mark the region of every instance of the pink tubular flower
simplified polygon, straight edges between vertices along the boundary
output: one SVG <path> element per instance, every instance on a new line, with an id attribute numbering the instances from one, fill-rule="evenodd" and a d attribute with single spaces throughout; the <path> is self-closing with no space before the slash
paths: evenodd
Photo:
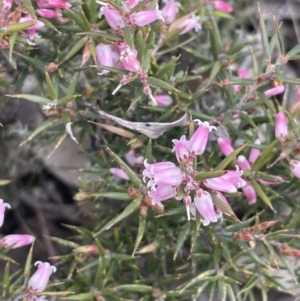
<path id="1" fill-rule="evenodd" d="M 247 185 L 247 182 L 241 178 L 243 175 L 243 170 L 239 170 L 238 166 L 236 166 L 236 171 L 228 171 L 223 175 L 219 178 L 221 178 L 234 185 L 237 189 L 240 188 L 241 188 Z"/>
<path id="2" fill-rule="evenodd" d="M 155 172 L 154 177 L 152 181 L 150 180 L 147 185 L 149 187 L 150 185 L 154 191 L 155 184 L 156 185 L 168 186 L 175 187 L 179 186 L 182 182 L 182 174 L 181 170 L 177 167 L 176 166 L 174 167 L 162 170 Z"/>
<path id="3" fill-rule="evenodd" d="M 256 191 L 254 189 L 252 185 L 248 184 L 246 186 L 242 188 L 243 192 L 245 196 L 248 200 L 250 204 L 252 204 L 256 203 L 257 199 Z"/>
<path id="4" fill-rule="evenodd" d="M 148 194 L 151 199 L 152 197 L 152 205 L 156 205 L 163 206 L 161 203 L 162 201 L 175 197 L 176 195 L 175 189 L 169 186 L 158 186 L 155 191 L 149 191 Z"/>
<path id="5" fill-rule="evenodd" d="M 22 234 L 13 234 L 3 237 L 0 241 L 0 246 L 7 248 L 11 247 L 13 249 L 25 246 L 31 244 L 35 241 L 35 237 L 30 235 Z"/>
<path id="6" fill-rule="evenodd" d="M 184 20 L 179 23 L 178 28 L 183 28 L 183 29 L 180 33 L 180 35 L 184 34 L 188 32 L 193 29 L 195 29 L 196 32 L 200 30 L 201 28 L 201 24 L 200 26 L 199 21 L 200 17 L 195 15 L 196 14 L 192 14 L 190 18 Z"/>
<path id="7" fill-rule="evenodd" d="M 163 17 L 166 24 L 168 24 L 172 23 L 175 19 L 179 9 L 177 8 L 181 5 L 179 3 L 174 0 L 164 0 L 165 6 L 162 8 L 161 12 Z"/>
<path id="8" fill-rule="evenodd" d="M 249 163 L 252 164 L 256 161 L 259 156 L 260 156 L 261 152 L 259 149 L 253 148 L 252 148 L 249 155 Z M 260 139 L 256 139 L 254 142 L 254 144 L 258 145 L 262 144 L 261 143 Z"/>
<path id="9" fill-rule="evenodd" d="M 6 13 L 11 9 L 12 5 L 12 0 L 3 0 L 1 10 L 2 13 Z"/>
<path id="10" fill-rule="evenodd" d="M 230 193 L 234 193 L 238 191 L 237 190 L 236 186 L 225 179 L 221 177 L 217 177 L 215 178 L 207 179 L 203 181 L 204 185 L 208 188 L 213 190 L 218 191 Z"/>
<path id="11" fill-rule="evenodd" d="M 32 40 L 36 37 L 39 37 L 39 35 L 35 32 L 39 29 L 43 27 L 44 27 L 44 23 L 38 20 L 32 20 L 34 19 L 30 16 L 32 15 L 27 15 L 27 16 L 20 18 L 19 22 L 22 23 L 24 22 L 35 21 L 35 23 L 34 25 L 26 29 L 27 33 L 26 36 L 31 40 Z"/>
<path id="12" fill-rule="evenodd" d="M 223 1 L 214 1 L 211 3 L 214 8 L 221 11 L 228 12 L 232 12 L 233 10 L 232 4 L 231 6 L 230 4 Z"/>
<path id="13" fill-rule="evenodd" d="M 73 5 L 70 3 L 65 1 L 59 0 L 38 0 L 36 3 L 38 7 L 43 8 L 58 8 L 67 9 L 71 7 Z"/>
<path id="14" fill-rule="evenodd" d="M 222 213 L 217 214 L 215 211 L 211 196 L 209 193 L 201 189 L 196 193 L 196 194 L 194 198 L 194 202 L 197 209 L 201 215 L 203 219 L 201 219 L 202 222 L 204 226 L 208 226 L 210 222 L 217 222 L 218 218 L 221 217 Z"/>
<path id="15" fill-rule="evenodd" d="M 159 19 L 163 21 L 164 21 L 161 11 L 157 8 L 159 7 L 157 5 L 156 8 L 153 10 L 136 12 L 130 16 L 131 20 L 131 21 L 134 25 L 141 26 L 145 26 L 154 22 Z"/>
<path id="16" fill-rule="evenodd" d="M 287 120 L 283 112 L 279 112 L 276 117 L 275 128 L 275 134 L 276 138 L 277 138 L 282 141 L 286 140 L 286 139 L 288 135 L 288 129 Z"/>
<path id="17" fill-rule="evenodd" d="M 42 262 L 38 261 L 33 265 L 38 266 L 38 267 L 37 271 L 32 275 L 28 282 L 29 290 L 31 293 L 40 292 L 44 291 L 47 286 L 50 277 L 52 273 L 56 272 L 56 267 L 52 266 L 47 262 Z"/>
<path id="18" fill-rule="evenodd" d="M 154 178 L 156 172 L 158 172 L 162 170 L 171 168 L 176 167 L 174 163 L 166 161 L 167 162 L 160 162 L 151 164 L 147 163 L 147 158 L 144 162 L 144 166 L 147 168 L 143 171 L 143 179 L 145 183 L 146 181 L 146 177 L 150 179 Z"/>
<path id="19" fill-rule="evenodd" d="M 62 17 L 62 13 L 54 11 L 55 10 L 47 9 L 37 9 L 36 12 L 36 14 L 42 17 L 47 18 L 58 18 Z"/>
<path id="20" fill-rule="evenodd" d="M 296 177 L 300 179 L 300 161 L 295 160 L 291 160 L 290 159 L 289 164 L 291 168 L 292 174 Z"/>
<path id="21" fill-rule="evenodd" d="M 140 63 L 136 57 L 137 55 L 137 53 L 133 50 L 128 47 L 126 49 L 122 51 L 120 56 L 120 60 L 124 69 L 133 72 L 137 72 L 141 71 L 141 67 Z"/>
<path id="22" fill-rule="evenodd" d="M 173 101 L 171 97 L 168 95 L 156 95 L 154 98 L 157 104 L 157 106 L 160 106 L 165 107 L 171 105 Z"/>
<path id="23" fill-rule="evenodd" d="M 138 166 L 143 165 L 145 158 L 142 156 L 136 157 L 136 155 L 135 150 L 130 150 L 129 152 L 124 155 L 124 156 L 128 163 L 132 166 Z"/>
<path id="24" fill-rule="evenodd" d="M 113 50 L 112 46 L 110 45 L 99 43 L 96 47 L 96 56 L 99 63 L 104 66 L 113 67 L 119 59 L 119 55 L 114 51 Z M 104 70 L 100 73 L 97 73 L 100 75 L 108 73 L 110 71 Z"/>
<path id="25" fill-rule="evenodd" d="M 174 145 L 172 151 L 175 152 L 177 159 L 178 162 L 187 160 L 189 157 L 188 141 L 186 141 L 186 137 L 184 135 L 179 139 L 181 140 L 173 139 L 172 141 Z"/>
<path id="26" fill-rule="evenodd" d="M 246 157 L 242 155 L 240 155 L 239 157 L 238 155 L 237 162 L 237 163 L 242 170 L 251 170 L 251 166 Z"/>
<path id="27" fill-rule="evenodd" d="M 1 198 L 0 201 L 0 227 L 2 226 L 4 221 L 4 217 L 5 209 L 8 208 L 10 209 L 11 207 L 8 203 L 4 203 L 4 202 Z"/>
<path id="28" fill-rule="evenodd" d="M 217 142 L 223 154 L 226 156 L 230 155 L 234 150 L 232 146 L 229 138 L 225 138 L 219 137 L 217 140 Z"/>
<path id="29" fill-rule="evenodd" d="M 116 9 L 110 6 L 104 6 L 103 8 L 102 6 L 100 13 L 103 14 L 107 22 L 110 26 L 112 29 L 117 30 L 123 27 L 123 17 L 120 12 Z"/>
<path id="30" fill-rule="evenodd" d="M 128 176 L 122 169 L 118 168 L 110 168 L 109 170 L 111 174 L 117 177 L 125 180 L 129 180 L 129 177 Z"/>
<path id="31" fill-rule="evenodd" d="M 209 126 L 209 123 L 205 121 L 206 122 L 202 122 L 196 118 L 195 122 L 198 122 L 198 127 L 190 139 L 188 143 L 188 148 L 192 156 L 195 156 L 203 154 L 206 148 L 207 143 L 208 141 L 209 133 L 212 129 L 216 130 L 217 129 L 213 126 Z"/>
<path id="32" fill-rule="evenodd" d="M 281 86 L 277 86 L 272 88 L 265 91 L 264 94 L 269 97 L 271 96 L 275 96 L 284 92 L 285 90 L 285 89 L 284 85 L 279 85 Z"/>

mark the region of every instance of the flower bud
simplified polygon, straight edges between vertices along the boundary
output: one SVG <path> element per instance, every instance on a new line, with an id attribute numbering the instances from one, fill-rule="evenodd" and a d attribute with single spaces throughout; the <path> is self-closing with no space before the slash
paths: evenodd
<path id="1" fill-rule="evenodd" d="M 232 12 L 233 10 L 233 9 L 232 5 L 223 1 L 214 1 L 210 4 L 216 9 L 224 12 Z"/>
<path id="2" fill-rule="evenodd" d="M 11 248 L 13 249 L 25 246 L 31 244 L 35 241 L 35 237 L 31 235 L 21 234 L 10 234 L 12 235 L 7 235 L 0 239 L 0 246 L 2 246 L 6 248 Z"/>
<path id="3" fill-rule="evenodd" d="M 38 267 L 37 271 L 32 275 L 28 282 L 29 290 L 31 293 L 40 292 L 44 291 L 47 286 L 50 277 L 52 273 L 56 272 L 56 267 L 52 266 L 47 262 L 36 261 L 34 265 Z"/>
<path id="4" fill-rule="evenodd" d="M 217 140 L 218 145 L 220 148 L 223 154 L 226 156 L 230 155 L 234 150 L 232 146 L 229 138 L 225 138 L 219 137 Z"/>
<path id="5" fill-rule="evenodd" d="M 62 13 L 54 11 L 55 10 L 47 9 L 37 9 L 36 12 L 36 14 L 42 17 L 47 18 L 57 18 L 62 17 Z"/>
<path id="6" fill-rule="evenodd" d="M 38 0 L 36 3 L 39 8 L 58 8 L 67 9 L 71 7 L 72 5 L 71 3 L 61 0 Z"/>
<path id="7" fill-rule="evenodd" d="M 256 148 L 252 148 L 249 155 L 249 163 L 252 164 L 256 161 L 259 156 L 260 156 L 261 152 L 260 150 Z M 254 142 L 254 144 L 258 145 L 262 144 L 261 143 L 260 139 L 256 139 Z"/>
<path id="8" fill-rule="evenodd" d="M 252 204 L 256 203 L 257 199 L 256 191 L 254 189 L 252 185 L 248 184 L 246 186 L 242 188 L 243 192 L 245 196 L 248 200 L 250 204 Z"/>
<path id="9" fill-rule="evenodd" d="M 238 155 L 237 162 L 238 166 L 243 170 L 249 170 L 251 169 L 251 165 L 250 164 L 246 158 L 245 156 L 241 155 L 239 157 Z"/>
<path id="10" fill-rule="evenodd" d="M 283 112 L 279 112 L 276 117 L 275 128 L 275 134 L 276 138 L 277 138 L 282 141 L 286 140 L 286 139 L 288 135 L 288 127 L 286 118 Z"/>
<path id="11" fill-rule="evenodd" d="M 154 10 L 144 11 L 137 12 L 131 15 L 131 22 L 136 25 L 139 26 L 145 26 L 160 19 L 160 20 L 164 21 L 161 11 L 158 9 L 158 5 Z"/>
<path id="12" fill-rule="evenodd" d="M 93 245 L 86 245 L 78 247 L 73 250 L 74 253 L 82 253 L 95 254 L 99 254 L 99 250 L 97 246 Z"/>
<path id="13" fill-rule="evenodd" d="M 275 96 L 284 92 L 285 91 L 285 87 L 282 85 L 278 86 L 272 88 L 265 91 L 264 94 L 269 97 L 271 96 Z"/>
<path id="14" fill-rule="evenodd" d="M 280 253 L 285 255 L 288 256 L 300 257 L 300 250 L 289 247 L 287 244 L 282 244 L 278 246 L 277 247 L 278 252 L 280 252 Z"/>
<path id="15" fill-rule="evenodd" d="M 129 177 L 128 176 L 122 169 L 118 168 L 110 168 L 109 171 L 111 174 L 121 179 L 128 180 L 129 180 Z"/>
<path id="16" fill-rule="evenodd" d="M 157 106 L 160 106 L 165 107 L 171 105 L 173 101 L 171 97 L 168 95 L 156 95 L 154 98 L 157 104 Z"/>

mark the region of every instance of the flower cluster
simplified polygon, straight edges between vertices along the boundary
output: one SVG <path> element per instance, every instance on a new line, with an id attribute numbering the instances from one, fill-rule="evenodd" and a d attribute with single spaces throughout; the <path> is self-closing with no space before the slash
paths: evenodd
<path id="1" fill-rule="evenodd" d="M 32 22 L 35 23 L 31 26 L 26 28 L 26 31 L 23 32 L 23 36 L 27 38 L 28 45 L 34 45 L 34 39 L 40 37 L 36 31 L 40 29 L 46 25 L 41 21 L 36 18 L 33 18 L 29 11 L 23 6 L 21 2 L 17 1 L 9 0 L 3 0 L 0 12 L 0 27 L 7 28 L 11 25 L 18 23 Z M 35 11 L 36 15 L 44 18 L 55 19 L 59 23 L 63 23 L 69 20 L 62 17 L 62 9 L 67 9 L 72 6 L 69 2 L 61 0 L 36 0 L 37 9 Z M 9 43 L 4 39 L 0 39 L 0 48 L 9 48 Z"/>
<path id="2" fill-rule="evenodd" d="M 47 301 L 44 296 L 38 297 L 34 294 L 44 291 L 48 283 L 50 277 L 52 273 L 56 271 L 55 267 L 46 262 L 43 263 L 39 261 L 34 264 L 38 265 L 38 269 L 31 277 L 28 282 L 28 293 L 21 297 L 26 297 L 26 301 Z M 4 237 L 0 240 L 0 247 L 9 248 L 13 249 L 25 246 L 31 244 L 35 241 L 35 237 L 31 235 L 17 234 L 12 234 Z M 11 208 L 9 204 L 0 199 L 0 228 L 4 222 L 5 208 Z"/>
<path id="3" fill-rule="evenodd" d="M 175 152 L 177 160 L 180 164 L 180 168 L 171 162 L 161 162 L 149 164 L 146 159 L 144 164 L 146 169 L 143 171 L 144 181 L 148 181 L 147 186 L 149 189 L 148 195 L 152 198 L 152 204 L 163 206 L 161 202 L 171 198 L 182 199 L 187 209 L 188 220 L 191 212 L 195 216 L 195 208 L 198 210 L 202 218 L 203 225 L 207 225 L 211 222 L 217 222 L 218 218 L 222 216 L 222 209 L 214 206 L 212 193 L 229 207 L 228 201 L 222 193 L 235 193 L 238 189 L 243 187 L 247 184 L 242 178 L 243 172 L 237 167 L 236 171 L 221 171 L 221 176 L 210 178 L 203 180 L 197 180 L 198 173 L 194 168 L 194 160 L 198 155 L 202 155 L 206 148 L 210 131 L 217 128 L 211 126 L 206 122 L 202 122 L 199 120 L 195 120 L 198 124 L 198 128 L 188 141 L 184 135 L 179 140 L 175 139 L 171 141 L 174 143 L 173 152 Z"/>
<path id="4" fill-rule="evenodd" d="M 249 154 L 248 160 L 244 155 L 240 155 L 235 159 L 235 163 L 243 170 L 251 170 L 252 166 L 259 157 L 262 152 L 257 148 L 252 148 Z M 230 139 L 226 138 L 219 137 L 217 141 L 221 151 L 226 157 L 234 151 L 233 147 L 232 147 Z M 247 183 L 242 189 L 245 196 L 248 200 L 250 204 L 256 203 L 257 199 L 257 195 L 255 190 L 248 180 Z M 273 175 L 269 175 L 269 180 L 260 179 L 258 176 L 257 181 L 265 185 L 275 185 L 280 184 L 284 181 L 281 177 Z M 259 139 L 254 140 L 254 144 L 259 145 L 262 143 Z"/>
<path id="5" fill-rule="evenodd" d="M 163 98 L 156 99 L 152 94 L 152 90 L 148 83 L 148 73 L 144 70 L 142 65 L 138 58 L 138 54 L 137 50 L 129 46 L 124 36 L 124 29 L 129 29 L 132 34 L 137 27 L 145 26 L 159 20 L 164 24 L 170 24 L 174 22 L 180 4 L 173 0 L 164 0 L 165 6 L 160 10 L 157 4 L 153 9 L 149 9 L 149 3 L 140 6 L 139 0 L 128 0 L 123 2 L 121 11 L 107 3 L 100 1 L 97 2 L 103 5 L 100 10 L 99 18 L 103 16 L 113 31 L 124 39 L 123 41 L 110 44 L 99 43 L 96 47 L 96 54 L 98 63 L 105 67 L 116 67 L 129 71 L 128 75 L 123 75 L 121 81 L 112 94 L 114 94 L 123 86 L 130 82 L 134 76 L 138 77 L 143 85 L 143 92 L 150 98 L 152 106 L 160 105 L 161 101 L 163 106 L 169 105 L 170 99 Z M 175 28 L 182 28 L 181 35 L 193 29 L 198 30 L 201 28 L 199 21 L 199 16 L 192 15 L 180 21 Z M 165 36 L 166 30 L 165 25 L 163 25 L 162 35 L 154 52 L 159 48 Z M 108 70 L 104 70 L 98 74 L 101 75 L 106 74 Z M 140 7 L 137 9 L 137 4 Z"/>

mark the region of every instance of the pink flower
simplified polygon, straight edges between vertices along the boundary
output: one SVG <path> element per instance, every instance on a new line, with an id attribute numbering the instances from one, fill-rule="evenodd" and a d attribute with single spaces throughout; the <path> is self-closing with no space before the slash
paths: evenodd
<path id="1" fill-rule="evenodd" d="M 190 18 L 184 20 L 179 23 L 178 28 L 183 28 L 183 29 L 180 33 L 180 35 L 184 34 L 193 29 L 195 29 L 196 32 L 200 30 L 201 28 L 201 24 L 200 26 L 199 21 L 200 17 L 195 15 L 196 14 L 192 14 Z"/>
<path id="2" fill-rule="evenodd" d="M 242 188 L 243 192 L 245 196 L 248 200 L 250 204 L 252 204 L 256 203 L 257 199 L 256 191 L 254 189 L 252 185 L 248 184 L 246 186 Z"/>
<path id="3" fill-rule="evenodd" d="M 169 186 L 159 186 L 155 189 L 157 190 L 149 191 L 148 194 L 150 198 L 151 196 L 152 200 L 152 204 L 162 206 L 161 201 L 162 201 L 175 197 L 176 195 L 175 189 Z"/>
<path id="4" fill-rule="evenodd" d="M 101 44 L 101 43 L 96 46 L 96 56 L 99 63 L 104 66 L 113 67 L 119 59 L 119 56 L 117 52 L 113 51 L 113 49 L 111 45 L 105 44 Z M 108 73 L 110 71 L 104 70 L 100 73 L 97 73 L 100 75 Z"/>
<path id="5" fill-rule="evenodd" d="M 151 164 L 147 163 L 147 158 L 144 162 L 144 166 L 147 168 L 143 171 L 143 178 L 144 182 L 146 182 L 146 178 L 153 179 L 155 175 L 155 173 L 165 169 L 176 167 L 174 163 L 166 161 L 167 162 L 160 162 Z"/>
<path id="6" fill-rule="evenodd" d="M 129 180 L 129 177 L 128 176 L 122 169 L 118 168 L 110 168 L 109 170 L 111 174 L 117 177 L 125 180 Z"/>
<path id="7" fill-rule="evenodd" d="M 289 163 L 291 168 L 292 174 L 296 177 L 300 179 L 300 161 L 294 160 L 290 160 Z"/>
<path id="8" fill-rule="evenodd" d="M 30 235 L 22 234 L 10 234 L 12 235 L 7 235 L 0 240 L 0 245 L 6 248 L 12 247 L 11 248 L 13 249 L 25 246 L 31 244 L 35 241 L 35 237 Z"/>
<path id="9" fill-rule="evenodd" d="M 214 1 L 211 3 L 214 8 L 221 11 L 228 12 L 232 12 L 233 10 L 233 9 L 232 5 L 229 4 L 223 1 Z"/>
<path id="10" fill-rule="evenodd" d="M 1 198 L 0 201 L 0 227 L 2 226 L 4 221 L 4 217 L 5 209 L 8 208 L 10 209 L 11 207 L 8 203 L 4 203 L 4 202 Z"/>
<path id="11" fill-rule="evenodd" d="M 37 6 L 41 8 L 60 8 L 67 9 L 71 7 L 73 5 L 70 3 L 65 1 L 59 0 L 40 0 L 36 2 Z"/>
<path id="12" fill-rule="evenodd" d="M 124 11 L 128 13 L 132 9 L 139 3 L 139 0 L 126 0 L 128 1 L 124 1 L 123 6 Z"/>
<path id="13" fill-rule="evenodd" d="M 12 5 L 12 0 L 3 0 L 1 10 L 2 13 L 6 13 L 11 9 Z"/>
<path id="14" fill-rule="evenodd" d="M 238 155 L 237 162 L 237 163 L 242 170 L 251 170 L 251 166 L 246 157 L 242 155 L 240 155 L 239 157 Z"/>
<path id="15" fill-rule="evenodd" d="M 179 9 L 178 8 L 180 5 L 180 3 L 179 3 L 174 0 L 164 0 L 165 5 L 162 9 L 161 12 L 163 17 L 166 24 L 168 24 L 172 23 L 175 19 Z"/>
<path id="16" fill-rule="evenodd" d="M 234 193 L 237 192 L 237 189 L 235 185 L 229 182 L 225 179 L 221 177 L 217 177 L 215 178 L 207 179 L 203 181 L 204 185 L 208 188 L 213 190 L 218 191 L 230 193 Z"/>
<path id="17" fill-rule="evenodd" d="M 157 171 L 154 174 L 154 178 L 149 181 L 147 185 L 147 186 L 152 188 L 154 191 L 156 185 L 161 186 L 166 186 L 179 187 L 182 182 L 182 173 L 181 171 L 177 166 L 170 168 Z"/>
<path id="18" fill-rule="evenodd" d="M 159 7 L 157 5 L 156 8 L 153 10 L 136 12 L 130 16 L 131 20 L 131 22 L 135 25 L 140 26 L 144 26 L 156 21 L 160 19 L 160 20 L 164 21 L 161 11 L 157 8 Z"/>
<path id="19" fill-rule="evenodd" d="M 136 57 L 136 52 L 127 47 L 124 51 L 121 52 L 120 60 L 124 69 L 125 69 L 132 72 L 137 72 L 141 71 L 141 67 L 140 63 Z"/>
<path id="20" fill-rule="evenodd" d="M 154 98 L 157 104 L 157 106 L 160 106 L 165 107 L 171 105 L 173 101 L 171 97 L 168 95 L 156 95 Z"/>
<path id="21" fill-rule="evenodd" d="M 225 138 L 219 137 L 217 140 L 217 142 L 223 154 L 226 156 L 230 155 L 234 150 L 232 146 L 229 138 Z"/>
<path id="22" fill-rule="evenodd" d="M 175 152 L 177 159 L 178 162 L 188 160 L 189 156 L 188 141 L 186 141 L 186 137 L 184 135 L 179 139 L 181 140 L 173 139 L 172 141 L 174 145 L 172 151 Z"/>
<path id="23" fill-rule="evenodd" d="M 261 152 L 259 149 L 253 148 L 252 148 L 249 155 L 249 160 L 250 164 L 252 164 L 256 161 L 259 156 L 260 156 Z M 260 145 L 261 143 L 260 139 L 256 139 L 254 142 L 254 144 Z"/>
<path id="24" fill-rule="evenodd" d="M 196 194 L 194 198 L 194 203 L 196 207 L 200 214 L 201 214 L 202 218 L 201 220 L 204 226 L 206 226 L 210 224 L 210 222 L 217 222 L 218 218 L 222 216 L 222 213 L 217 214 L 215 211 L 211 196 L 209 193 L 201 189 L 196 193 Z"/>
<path id="25" fill-rule="evenodd" d="M 27 29 L 27 34 L 26 34 L 29 39 L 32 40 L 36 37 L 39 37 L 39 35 L 35 32 L 39 29 L 43 27 L 44 27 L 44 23 L 38 20 L 32 20 L 34 19 L 30 16 L 32 15 L 27 15 L 27 16 L 20 18 L 19 22 L 22 23 L 24 22 L 35 21 L 35 24 Z"/>
<path id="26" fill-rule="evenodd" d="M 138 166 L 143 165 L 145 158 L 142 156 L 136 157 L 135 150 L 131 150 L 126 154 L 124 156 L 128 163 L 132 166 Z"/>
<path id="27" fill-rule="evenodd" d="M 188 143 L 188 147 L 191 155 L 194 156 L 200 155 L 204 153 L 208 141 L 209 133 L 212 129 L 217 129 L 213 126 L 209 126 L 209 123 L 205 121 L 206 122 L 202 122 L 196 118 L 195 122 L 198 122 L 198 127 L 190 139 Z"/>
<path id="28" fill-rule="evenodd" d="M 103 14 L 107 22 L 110 26 L 112 29 L 117 30 L 123 27 L 123 17 L 120 12 L 116 9 L 110 6 L 105 6 L 103 7 L 102 7 L 100 12 Z"/>
<path id="29" fill-rule="evenodd" d="M 272 96 L 273 96 L 283 93 L 285 90 L 285 88 L 282 84 L 281 86 L 277 86 L 272 88 L 265 91 L 264 94 L 269 97 Z"/>
<path id="30" fill-rule="evenodd" d="M 37 9 L 36 12 L 36 14 L 42 17 L 47 18 L 58 18 L 62 17 L 62 13 L 54 11 L 55 10 L 45 9 Z"/>
<path id="31" fill-rule="evenodd" d="M 47 262 L 42 263 L 44 262 L 37 261 L 34 265 L 39 267 L 38 268 L 37 270 L 30 278 L 28 283 L 29 289 L 31 293 L 40 292 L 44 291 L 47 286 L 50 277 L 52 273 L 56 272 L 56 267 L 52 266 Z"/>
<path id="32" fill-rule="evenodd" d="M 221 178 L 225 180 L 234 185 L 237 189 L 240 188 L 241 188 L 247 185 L 247 183 L 246 181 L 242 179 L 243 173 L 243 172 L 241 169 L 240 171 L 237 165 L 236 167 L 236 171 L 227 171 L 225 174 L 220 177 Z"/>
<path id="33" fill-rule="evenodd" d="M 275 128 L 275 134 L 276 138 L 277 138 L 282 141 L 286 140 L 286 139 L 288 135 L 288 127 L 287 120 L 283 112 L 279 112 L 276 117 Z"/>

